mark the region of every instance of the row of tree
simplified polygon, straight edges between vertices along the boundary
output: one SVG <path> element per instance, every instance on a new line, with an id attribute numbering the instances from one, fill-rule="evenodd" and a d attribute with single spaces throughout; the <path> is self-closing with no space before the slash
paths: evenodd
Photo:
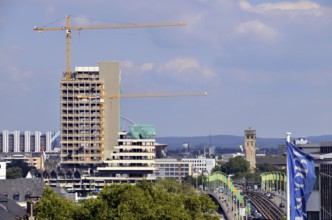
<path id="1" fill-rule="evenodd" d="M 219 219 L 215 214 L 217 207 L 209 197 L 201 193 L 197 193 L 190 184 L 181 184 L 172 179 L 160 179 L 153 185 L 145 180 L 135 185 L 125 184 L 113 184 L 105 186 L 95 199 L 89 199 L 77 204 L 71 201 L 58 196 L 54 190 L 48 187 L 45 188 L 40 201 L 35 208 L 35 214 L 38 219 L 75 219 L 79 220 L 83 219 L 87 220 L 100 219 L 100 220 L 107 219 L 150 219 L 148 220 L 158 219 Z"/>
<path id="2" fill-rule="evenodd" d="M 269 164 L 266 163 L 257 165 L 255 172 L 250 172 L 250 165 L 248 161 L 246 161 L 244 157 L 239 156 L 234 158 L 230 158 L 228 162 L 226 163 L 221 163 L 215 166 L 215 167 L 212 172 L 216 171 L 220 171 L 226 174 L 232 174 L 234 175 L 234 179 L 238 179 L 245 178 L 248 180 L 251 180 L 256 182 L 260 182 L 260 174 L 265 172 L 276 171 L 282 171 L 279 167 Z"/>

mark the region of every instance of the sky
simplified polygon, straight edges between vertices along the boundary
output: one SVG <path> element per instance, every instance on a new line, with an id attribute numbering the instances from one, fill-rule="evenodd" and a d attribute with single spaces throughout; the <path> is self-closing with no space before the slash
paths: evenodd
<path id="1" fill-rule="evenodd" d="M 97 66 L 99 61 L 119 60 L 121 67 L 121 86 L 123 94 L 162 93 L 198 93 L 209 92 L 207 97 L 182 97 L 125 99 L 121 99 L 121 114 L 139 124 L 154 124 L 158 137 L 173 136 L 199 136 L 224 134 L 233 135 L 243 135 L 245 129 L 249 127 L 256 129 L 257 137 L 267 137 L 282 138 L 288 130 L 295 136 L 327 135 L 332 133 L 332 1 L 320 0 L 258 0 L 112 0 L 79 0 L 31 0 L 27 1 L 11 0 L 0 0 L 0 130 L 58 131 L 60 126 L 59 107 L 59 84 L 66 66 L 65 55 L 65 31 L 48 31 L 40 33 L 33 31 L 33 26 L 46 27 L 61 27 L 65 25 L 65 15 L 71 15 L 71 25 L 126 24 L 173 22 L 187 22 L 187 27 L 168 27 L 152 28 L 72 31 L 72 69 L 76 66 Z"/>

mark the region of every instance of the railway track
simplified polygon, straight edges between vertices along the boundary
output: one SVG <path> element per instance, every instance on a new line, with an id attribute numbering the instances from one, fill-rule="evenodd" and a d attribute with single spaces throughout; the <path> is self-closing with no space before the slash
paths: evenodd
<path id="1" fill-rule="evenodd" d="M 250 199 L 253 204 L 261 213 L 266 219 L 275 220 L 280 220 L 284 214 L 275 204 L 262 194 L 254 192 L 251 192 L 246 195 L 248 199 Z"/>

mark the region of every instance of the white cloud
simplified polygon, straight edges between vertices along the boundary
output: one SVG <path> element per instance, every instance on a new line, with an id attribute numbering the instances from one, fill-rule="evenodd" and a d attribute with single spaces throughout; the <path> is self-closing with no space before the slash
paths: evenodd
<path id="1" fill-rule="evenodd" d="M 177 58 L 168 61 L 162 64 L 157 65 L 153 63 L 148 62 L 141 64 L 136 64 L 132 61 L 129 60 L 121 61 L 122 74 L 133 76 L 141 76 L 146 74 L 155 73 L 160 76 L 172 79 L 178 81 L 186 81 L 199 82 L 212 81 L 217 80 L 217 75 L 215 71 L 201 64 L 197 59 L 193 58 Z"/>
<path id="2" fill-rule="evenodd" d="M 145 72 L 149 71 L 153 69 L 154 65 L 153 63 L 145 63 L 140 66 L 140 70 L 143 72 Z"/>
<path id="3" fill-rule="evenodd" d="M 300 17 L 307 16 L 311 17 L 313 16 L 317 17 L 324 16 L 329 16 L 331 19 L 332 8 L 324 7 L 317 3 L 309 0 L 301 0 L 294 2 L 285 1 L 281 2 L 271 3 L 264 3 L 256 5 L 252 5 L 246 0 L 240 0 L 239 5 L 243 10 L 255 13 L 270 15 L 274 15 L 281 16 L 287 15 L 292 18 L 298 21 Z"/>
<path id="4" fill-rule="evenodd" d="M 197 59 L 193 58 L 177 58 L 172 60 L 171 60 L 162 65 L 158 68 L 158 73 L 162 75 L 176 79 L 176 80 L 185 81 L 201 82 L 208 81 L 214 81 L 214 82 L 218 81 L 216 72 L 213 70 L 201 64 Z"/>
<path id="5" fill-rule="evenodd" d="M 251 6 L 249 2 L 245 0 L 241 0 L 239 4 L 242 9 L 256 12 L 274 10 L 282 10 L 286 11 L 297 10 L 314 10 L 321 9 L 321 6 L 317 3 L 312 2 L 310 1 L 303 1 L 303 0 L 295 2 L 286 2 L 288 1 L 273 3 L 266 3 L 260 4 L 256 6 Z"/>
<path id="6" fill-rule="evenodd" d="M 200 66 L 197 60 L 196 59 L 188 58 L 176 58 L 178 59 L 171 60 L 164 64 L 162 68 L 164 72 L 165 71 L 174 71 L 178 73 L 183 73 L 190 69 L 192 70 L 196 70 L 200 68 Z"/>
<path id="7" fill-rule="evenodd" d="M 147 73 L 153 70 L 154 66 L 154 64 L 149 62 L 148 63 L 144 63 L 139 65 L 135 64 L 133 61 L 129 60 L 125 60 L 120 62 L 121 63 L 121 67 L 123 74 L 127 75 L 131 75 L 133 76 L 138 75 L 136 76 L 141 75 Z"/>
<path id="8" fill-rule="evenodd" d="M 255 38 L 263 39 L 264 40 L 271 41 L 275 40 L 278 36 L 278 32 L 272 28 L 262 22 L 258 20 L 253 20 L 251 21 L 247 21 L 240 24 L 234 28 L 235 33 L 242 35 L 254 35 Z"/>

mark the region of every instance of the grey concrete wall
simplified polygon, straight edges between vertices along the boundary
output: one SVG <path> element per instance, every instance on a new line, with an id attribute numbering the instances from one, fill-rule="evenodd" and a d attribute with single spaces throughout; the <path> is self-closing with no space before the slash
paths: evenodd
<path id="1" fill-rule="evenodd" d="M 104 148 L 103 161 L 111 157 L 111 152 L 113 151 L 114 147 L 117 143 L 119 127 L 120 127 L 120 99 L 118 98 L 111 99 L 106 97 L 104 104 Z M 104 95 L 120 94 L 120 66 L 119 62 L 114 61 L 108 62 L 104 61 L 99 63 L 99 68 L 100 80 L 104 80 Z"/>

